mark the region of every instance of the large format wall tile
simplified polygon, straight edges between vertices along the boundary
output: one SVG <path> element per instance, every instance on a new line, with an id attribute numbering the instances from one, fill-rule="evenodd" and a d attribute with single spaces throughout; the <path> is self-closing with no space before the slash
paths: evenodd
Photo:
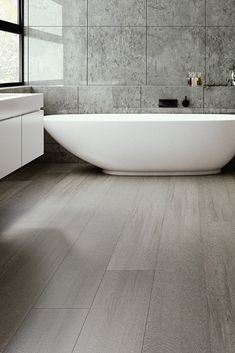
<path id="1" fill-rule="evenodd" d="M 156 0 L 147 0 L 148 7 L 147 8 L 148 12 L 147 19 L 147 24 L 150 26 L 203 26 L 205 23 L 205 0 Z"/>
<path id="2" fill-rule="evenodd" d="M 187 85 L 187 77 L 189 71 L 194 71 L 201 72 L 204 76 L 205 56 L 205 32 L 204 28 L 188 27 L 167 27 L 163 28 L 153 27 L 149 27 L 148 32 L 147 54 L 148 60 L 148 72 L 147 79 L 149 85 L 167 85 L 172 86 L 183 85 Z"/>
<path id="3" fill-rule="evenodd" d="M 88 80 L 89 84 L 124 85 L 138 85 L 145 84 L 146 78 L 146 29 L 141 27 L 130 28 L 118 27 L 99 27 L 93 28 L 89 28 L 88 43 Z"/>
<path id="4" fill-rule="evenodd" d="M 140 108 L 140 87 L 137 86 L 129 87 L 93 86 L 86 87 L 79 87 L 79 113 L 113 113 L 117 109 L 131 109 Z"/>
<path id="5" fill-rule="evenodd" d="M 136 86 L 137 87 L 112 87 L 113 108 L 115 109 L 119 109 L 131 108 L 129 109 L 136 108 L 140 108 L 140 87 Z"/>
<path id="6" fill-rule="evenodd" d="M 230 109 L 234 111 L 235 113 L 235 87 L 209 87 L 204 90 L 205 108 L 214 109 Z"/>
<path id="7" fill-rule="evenodd" d="M 209 26 L 235 26 L 235 1 L 233 0 L 207 0 L 206 2 L 207 6 L 206 17 L 206 24 Z"/>
<path id="8" fill-rule="evenodd" d="M 79 90 L 79 113 L 89 114 L 90 113 L 108 113 L 112 112 L 112 88 L 108 86 L 106 87 L 101 87 L 99 86 L 95 87 L 91 87 L 87 86 L 89 87 L 80 87 Z"/>
<path id="9" fill-rule="evenodd" d="M 64 34 L 64 80 L 65 84 L 71 85 L 86 84 L 87 82 L 87 28 L 77 28 L 74 27 L 70 28 L 63 28 Z"/>
<path id="10" fill-rule="evenodd" d="M 78 91 L 77 87 L 70 87 L 48 86 L 43 86 L 45 87 L 37 86 L 33 86 L 33 92 L 38 93 L 44 93 L 44 104 L 45 114 L 48 115 L 55 114 L 78 113 Z"/>
<path id="11" fill-rule="evenodd" d="M 182 101 L 185 99 L 186 95 L 190 102 L 190 108 L 203 108 L 203 88 L 179 87 L 172 87 L 164 86 L 166 87 L 150 86 L 142 87 L 141 102 L 141 108 L 158 108 L 159 99 L 178 99 L 179 104 L 179 108 L 182 108 Z"/>
<path id="12" fill-rule="evenodd" d="M 235 58 L 235 27 L 208 27 L 207 32 L 207 82 L 210 83 L 222 84 L 226 84 L 231 77 L 229 70 L 228 70 L 232 62 Z"/>
<path id="13" fill-rule="evenodd" d="M 29 26 L 60 26 L 84 26 L 87 24 L 86 15 L 87 4 L 87 0 L 62 0 L 58 1 L 46 0 L 29 0 Z"/>
<path id="14" fill-rule="evenodd" d="M 26 86 L 26 85 L 24 86 L 20 86 L 4 87 L 0 87 L 0 93 L 32 93 L 32 87 L 30 86 Z"/>
<path id="15" fill-rule="evenodd" d="M 88 15 L 89 13 L 88 21 L 89 26 L 142 26 L 146 25 L 146 0 L 88 0 Z"/>
<path id="16" fill-rule="evenodd" d="M 71 85 L 86 84 L 87 72 L 87 29 L 84 27 L 42 27 L 38 28 L 30 28 L 29 35 L 29 48 L 30 52 L 29 61 L 29 82 L 41 84 L 64 84 Z"/>

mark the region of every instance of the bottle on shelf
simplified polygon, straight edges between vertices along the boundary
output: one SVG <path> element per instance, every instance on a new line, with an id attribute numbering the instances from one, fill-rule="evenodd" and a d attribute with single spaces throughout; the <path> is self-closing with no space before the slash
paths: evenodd
<path id="1" fill-rule="evenodd" d="M 191 88 L 192 87 L 202 86 L 203 83 L 202 76 L 201 72 L 189 72 L 188 75 L 188 84 Z"/>
<path id="2" fill-rule="evenodd" d="M 197 77 L 196 72 L 193 72 L 193 75 L 192 86 L 195 87 L 197 86 Z"/>
<path id="3" fill-rule="evenodd" d="M 202 76 L 201 72 L 198 72 L 197 74 L 198 78 L 197 83 L 198 86 L 202 86 L 202 82 L 203 84 L 202 80 Z"/>
<path id="4" fill-rule="evenodd" d="M 189 72 L 188 77 L 188 85 L 191 86 L 192 86 L 192 79 L 193 77 L 192 72 Z"/>

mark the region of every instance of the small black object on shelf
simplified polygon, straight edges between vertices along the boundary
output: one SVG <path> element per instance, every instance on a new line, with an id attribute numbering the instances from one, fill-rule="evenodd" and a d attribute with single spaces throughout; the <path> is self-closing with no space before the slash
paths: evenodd
<path id="1" fill-rule="evenodd" d="M 185 98 L 182 103 L 183 107 L 187 108 L 188 106 L 189 108 L 190 102 L 187 97 L 186 95 Z"/>
<path id="2" fill-rule="evenodd" d="M 176 99 L 159 99 L 159 107 L 162 108 L 174 108 L 178 107 L 178 100 Z"/>

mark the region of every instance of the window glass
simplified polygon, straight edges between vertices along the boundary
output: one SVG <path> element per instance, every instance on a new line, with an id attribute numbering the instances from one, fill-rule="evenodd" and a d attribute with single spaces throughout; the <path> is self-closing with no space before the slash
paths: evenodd
<path id="1" fill-rule="evenodd" d="M 15 23 L 18 23 L 18 0 L 0 0 L 0 19 L 4 21 Z"/>
<path id="2" fill-rule="evenodd" d="M 19 82 L 20 78 L 20 74 L 19 70 L 20 64 L 20 35 L 8 32 L 0 31 L 0 84 L 12 82 Z"/>

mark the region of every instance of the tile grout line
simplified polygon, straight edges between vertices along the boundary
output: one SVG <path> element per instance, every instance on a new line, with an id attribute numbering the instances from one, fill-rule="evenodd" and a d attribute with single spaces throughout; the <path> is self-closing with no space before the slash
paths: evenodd
<path id="1" fill-rule="evenodd" d="M 96 291 L 93 299 L 91 303 L 90 308 L 89 308 L 86 316 L 83 323 L 81 328 L 79 332 L 76 340 L 71 351 L 71 353 L 73 353 L 80 337 L 82 331 L 87 321 L 89 314 L 90 313 L 92 308 L 98 292 L 100 288 L 104 278 L 106 272 L 105 270 L 101 279 L 98 287 Z"/>
<path id="2" fill-rule="evenodd" d="M 205 79 L 207 83 L 207 0 L 205 0 Z"/>
<path id="3" fill-rule="evenodd" d="M 27 5 L 27 35 L 27 65 L 28 66 L 27 69 L 27 83 L 29 86 L 30 78 L 30 73 L 29 64 L 30 50 L 29 45 L 30 29 L 29 25 L 30 21 L 30 11 L 29 0 L 28 0 Z M 25 67 L 24 70 L 25 72 Z M 24 49 L 25 51 L 25 48 Z"/>
<path id="4" fill-rule="evenodd" d="M 89 0 L 87 0 L 87 17 L 86 15 L 87 23 L 87 27 L 86 25 L 87 31 L 87 63 L 86 82 L 87 80 L 86 84 L 88 87 L 88 81 L 89 74 L 88 72 L 89 68 L 88 64 L 89 66 L 88 53 L 89 47 L 88 43 L 89 37 L 88 30 L 89 32 L 89 22 L 88 24 L 89 19 L 88 21 L 89 15 L 88 13 L 89 9 Z"/>
<path id="5" fill-rule="evenodd" d="M 56 310 L 89 310 L 89 307 L 33 307 L 32 310 L 53 310 L 51 311 Z"/>
<path id="6" fill-rule="evenodd" d="M 134 88 L 138 87 L 142 87 L 146 86 L 142 84 L 135 84 L 137 85 L 132 84 L 128 85 L 120 84 L 113 84 L 113 85 L 108 83 L 106 84 L 98 84 L 92 83 L 92 84 L 88 86 L 95 87 L 103 87 L 124 88 L 128 88 L 126 87 Z M 188 86 L 187 84 L 183 85 L 173 85 L 165 84 L 167 85 L 157 84 L 150 84 L 152 85 L 148 85 L 148 87 L 156 87 L 167 88 L 171 87 L 176 88 L 187 88 Z M 83 88 L 87 86 L 83 84 L 79 84 L 81 85 L 66 85 L 62 87 L 64 88 Z M 60 85 L 50 85 L 46 86 L 40 85 L 34 85 L 36 84 L 32 85 L 37 88 L 39 87 L 54 88 L 59 88 L 62 86 Z M 202 89 L 202 86 L 201 89 L 198 85 L 197 90 Z M 229 86 L 227 87 L 231 87 L 233 86 Z"/>
<path id="7" fill-rule="evenodd" d="M 145 83 L 146 81 L 146 87 L 148 84 L 148 0 L 146 0 L 146 49 L 145 47 L 146 53 L 146 78 Z"/>
<path id="8" fill-rule="evenodd" d="M 140 109 L 142 109 L 142 86 L 139 86 L 140 92 Z"/>
<path id="9" fill-rule="evenodd" d="M 204 61 L 205 67 L 205 75 L 204 80 L 206 84 L 207 82 L 207 0 L 205 0 L 205 54 L 204 52 L 205 58 L 205 63 Z M 203 86 L 203 113 L 205 113 L 205 90 Z"/>
<path id="10" fill-rule="evenodd" d="M 143 353 L 144 345 L 145 338 L 147 330 L 148 321 L 150 310 L 150 309 L 152 298 L 153 291 L 155 278 L 156 274 L 156 270 L 152 270 L 153 272 L 153 276 L 151 288 L 149 300 L 147 312 L 145 323 L 144 331 L 143 336 L 142 342 L 141 353 Z"/>
<path id="11" fill-rule="evenodd" d="M 77 90 L 77 109 L 79 115 L 80 112 L 80 88 L 78 85 Z"/>
<path id="12" fill-rule="evenodd" d="M 31 310 L 31 311 L 36 310 L 40 311 L 40 310 L 44 311 L 43 310 L 55 311 L 53 310 L 78 310 L 76 311 L 83 310 L 89 310 L 89 307 L 85 308 L 86 307 L 43 307 L 45 308 L 37 307 L 33 307 Z"/>
<path id="13" fill-rule="evenodd" d="M 30 25 L 29 28 L 78 28 L 87 28 L 85 27 L 94 28 L 147 28 L 145 27 L 152 28 L 203 28 L 206 26 L 204 25 L 173 25 L 175 26 L 163 25 L 159 26 L 155 25 L 121 25 L 96 25 L 98 26 L 92 25 L 83 25 L 57 26 L 53 25 L 47 26 L 46 25 L 42 26 L 34 25 Z M 207 27 L 212 28 L 234 28 L 235 26 L 235 25 L 207 25 Z"/>

